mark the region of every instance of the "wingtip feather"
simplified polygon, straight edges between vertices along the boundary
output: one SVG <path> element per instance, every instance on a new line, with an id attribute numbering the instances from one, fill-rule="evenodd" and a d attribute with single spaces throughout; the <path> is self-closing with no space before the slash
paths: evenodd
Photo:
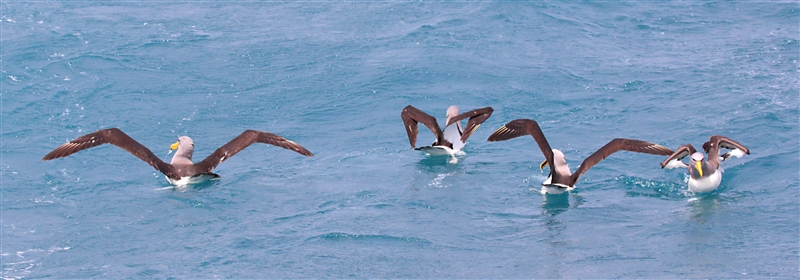
<path id="1" fill-rule="evenodd" d="M 509 128 L 505 125 L 503 125 L 494 132 L 487 140 L 491 142 L 494 142 L 508 140 L 517 137 L 517 131 L 513 130 Z"/>

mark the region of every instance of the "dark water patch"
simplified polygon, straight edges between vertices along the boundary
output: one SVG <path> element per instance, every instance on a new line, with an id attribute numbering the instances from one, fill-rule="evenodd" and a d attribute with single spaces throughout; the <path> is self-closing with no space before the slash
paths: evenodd
<path id="1" fill-rule="evenodd" d="M 241 249 L 248 249 L 246 250 L 255 249 L 265 249 L 264 242 L 257 240 L 252 239 L 243 237 L 239 237 L 235 239 L 234 239 L 231 245 L 232 248 Z"/>
<path id="2" fill-rule="evenodd" d="M 394 208 L 395 205 L 386 203 L 377 203 L 375 204 L 371 204 L 366 206 L 370 208 L 381 209 L 390 209 Z"/>
<path id="3" fill-rule="evenodd" d="M 562 67 L 556 67 L 557 72 L 561 74 L 563 77 L 569 81 L 585 83 L 589 82 L 593 82 L 586 79 L 584 75 L 583 77 L 580 72 L 568 68 Z"/>
<path id="4" fill-rule="evenodd" d="M 156 269 L 152 269 L 148 268 L 149 269 L 145 269 L 138 272 L 135 274 L 139 277 L 148 278 L 152 278 L 160 276 L 162 272 Z"/>
<path id="5" fill-rule="evenodd" d="M 623 91 L 624 92 L 634 91 L 638 91 L 643 90 L 643 87 L 646 87 L 646 83 L 642 81 L 638 80 L 627 82 L 626 83 L 622 85 Z"/>
<path id="6" fill-rule="evenodd" d="M 432 32 L 436 30 L 437 29 L 432 26 L 427 24 L 423 24 L 416 29 L 409 33 L 405 35 L 405 38 L 408 39 L 419 40 L 417 39 L 428 37 Z"/>
<path id="7" fill-rule="evenodd" d="M 419 209 L 436 210 L 437 208 L 438 207 L 419 201 L 410 201 L 403 205 L 403 206 L 408 208 L 411 209 Z"/>
<path id="8" fill-rule="evenodd" d="M 299 213 L 297 214 L 288 216 L 284 216 L 280 217 L 274 219 L 275 222 L 283 222 L 293 220 L 299 218 L 307 217 L 309 215 L 306 213 Z"/>
<path id="9" fill-rule="evenodd" d="M 444 28 L 449 28 L 461 26 L 468 24 L 470 21 L 462 19 L 449 19 L 439 23 L 438 25 L 443 27 Z"/>
<path id="10" fill-rule="evenodd" d="M 338 206 L 342 206 L 340 201 L 331 200 L 331 201 L 324 202 L 316 207 L 319 209 L 326 209 L 335 208 Z"/>
<path id="11" fill-rule="evenodd" d="M 93 72 L 107 71 L 113 69 L 125 68 L 124 66 L 120 61 L 120 57 L 98 54 L 82 54 L 77 56 L 70 61 L 70 65 L 78 69 L 92 69 Z"/>
<path id="12" fill-rule="evenodd" d="M 273 220 L 275 222 L 282 222 L 280 223 L 290 222 L 294 221 L 298 219 L 310 219 L 318 216 L 327 214 L 338 210 L 344 206 L 340 205 L 339 207 L 329 209 L 313 211 L 307 211 L 291 215 L 278 217 Z"/>
<path id="13" fill-rule="evenodd" d="M 221 257 L 211 257 L 207 259 L 202 261 L 201 261 L 199 265 L 202 267 L 212 266 L 215 265 L 219 264 L 222 260 L 225 260 Z"/>
<path id="14" fill-rule="evenodd" d="M 657 258 L 650 256 L 636 256 L 617 253 L 610 253 L 608 254 L 588 257 L 584 259 L 576 260 L 578 263 L 587 261 L 593 263 L 599 261 L 605 261 L 628 260 L 653 260 Z"/>
<path id="15" fill-rule="evenodd" d="M 401 237 L 386 235 L 364 234 L 353 234 L 338 232 L 333 232 L 310 238 L 307 241 L 319 239 L 321 240 L 338 241 L 353 241 L 373 243 L 396 243 L 394 242 L 405 243 L 432 244 L 432 242 L 422 238 L 412 237 Z"/>
<path id="16" fill-rule="evenodd" d="M 534 219 L 538 216 L 536 215 L 530 215 L 515 213 L 487 213 L 487 214 L 498 218 L 509 219 L 521 219 L 525 220 L 530 219 Z"/>
<path id="17" fill-rule="evenodd" d="M 567 29 L 570 27 L 575 27 L 580 25 L 581 21 L 575 17 L 578 15 L 569 13 L 569 14 L 563 12 L 558 9 L 541 9 L 537 11 L 539 15 L 546 17 L 547 25 L 554 25 L 563 26 L 561 27 Z"/>
<path id="18" fill-rule="evenodd" d="M 800 39 L 794 38 L 788 38 L 781 40 L 779 44 L 777 46 L 781 48 L 783 49 L 781 50 L 795 50 L 799 48 L 800 48 Z"/>
<path id="19" fill-rule="evenodd" d="M 216 210 L 219 208 L 212 206 L 209 202 L 198 199 L 193 198 L 188 196 L 171 194 L 166 197 L 166 198 L 179 203 L 179 205 L 183 205 L 192 208 L 210 210 Z"/>

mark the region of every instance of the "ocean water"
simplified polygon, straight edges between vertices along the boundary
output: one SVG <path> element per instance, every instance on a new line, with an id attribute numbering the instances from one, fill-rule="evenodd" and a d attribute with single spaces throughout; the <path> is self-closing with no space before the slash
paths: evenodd
<path id="1" fill-rule="evenodd" d="M 4 279 L 45 278 L 752 278 L 800 278 L 800 64 L 800 5 L 796 1 L 776 2 L 570 2 L 375 1 L 353 2 L 163 2 L 157 1 L 81 2 L 1 1 L 0 6 L 1 114 L 0 270 Z M 726 162 L 721 189 L 705 195 L 687 194 L 685 170 L 661 170 L 663 157 L 622 152 L 610 156 L 583 175 L 575 192 L 545 197 L 537 191 L 548 174 L 537 168 L 543 157 L 530 136 L 492 144 L 485 140 L 496 128 L 518 117 L 538 120 L 553 147 L 563 150 L 573 171 L 591 153 L 615 137 L 644 139 L 673 148 L 689 142 L 699 148 L 711 135 L 723 134 L 749 147 L 752 154 Z M 105 145 L 45 163 L 40 159 L 55 147 L 86 133 L 109 127 L 118 127 L 168 161 L 167 149 L 181 134 L 194 138 L 198 161 L 246 129 L 266 130 L 296 141 L 316 154 L 311 158 L 269 145 L 253 145 L 217 167 L 221 180 L 183 190 L 171 189 L 161 173 L 117 147 Z M 491 105 L 495 113 L 473 134 L 457 164 L 411 150 L 400 116 L 401 108 L 410 104 L 443 120 L 447 106 L 458 105 L 464 111 Z M 434 137 L 421 127 L 417 145 L 428 145 Z"/>

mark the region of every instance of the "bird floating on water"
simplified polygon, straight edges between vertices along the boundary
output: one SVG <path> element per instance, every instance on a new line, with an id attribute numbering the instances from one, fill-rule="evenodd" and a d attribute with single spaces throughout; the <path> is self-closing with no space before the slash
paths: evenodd
<path id="1" fill-rule="evenodd" d="M 673 151 L 663 146 L 649 142 L 635 139 L 617 138 L 612 140 L 584 160 L 575 173 L 571 173 L 564 155 L 560 150 L 552 149 L 536 121 L 529 119 L 518 119 L 510 122 L 497 129 L 488 139 L 488 141 L 502 141 L 525 135 L 530 135 L 535 139 L 546 160 L 540 164 L 540 170 L 546 166 L 550 165 L 550 173 L 545 181 L 542 185 L 542 194 L 559 194 L 573 190 L 580 176 L 597 163 L 614 153 L 621 150 L 658 155 L 671 155 Z"/>
<path id="2" fill-rule="evenodd" d="M 710 192 L 717 189 L 721 182 L 723 169 L 720 167 L 720 163 L 727 160 L 733 156 L 740 158 L 744 155 L 750 153 L 748 148 L 729 138 L 720 135 L 710 136 L 710 140 L 703 144 L 703 149 L 708 155 L 707 161 L 702 152 L 697 152 L 691 144 L 686 144 L 678 147 L 674 153 L 661 163 L 661 167 L 669 169 L 678 168 L 688 168 L 689 172 L 688 187 L 689 191 L 695 193 L 703 193 Z M 720 148 L 730 149 L 730 151 L 720 156 L 719 153 Z M 688 155 L 690 158 L 690 165 L 686 164 L 681 160 Z"/>
<path id="3" fill-rule="evenodd" d="M 314 156 L 311 152 L 294 142 L 277 135 L 266 132 L 254 130 L 247 130 L 229 142 L 222 146 L 202 161 L 197 163 L 192 163 L 192 157 L 194 146 L 192 139 L 187 136 L 180 136 L 176 142 L 170 146 L 170 151 L 178 149 L 169 164 L 163 161 L 147 148 L 117 128 L 110 128 L 97 131 L 80 137 L 64 144 L 44 156 L 43 161 L 64 157 L 89 148 L 104 144 L 112 144 L 125 150 L 152 166 L 164 174 L 169 183 L 179 186 L 200 183 L 221 177 L 211 172 L 217 165 L 254 143 L 265 143 L 291 150 L 306 156 Z"/>
<path id="4" fill-rule="evenodd" d="M 401 116 L 404 123 L 411 146 L 416 150 L 423 151 L 430 155 L 449 155 L 453 157 L 451 163 L 457 163 L 455 155 L 461 151 L 465 145 L 467 140 L 472 133 L 476 131 L 479 126 L 491 116 L 494 108 L 488 107 L 477 109 L 461 114 L 460 115 L 458 106 L 450 106 L 447 110 L 445 127 L 444 132 L 437 122 L 436 118 L 408 104 L 402 111 Z M 415 148 L 419 121 L 431 130 L 436 138 L 435 142 L 429 146 Z M 462 131 L 461 120 L 469 118 L 465 130 Z"/>

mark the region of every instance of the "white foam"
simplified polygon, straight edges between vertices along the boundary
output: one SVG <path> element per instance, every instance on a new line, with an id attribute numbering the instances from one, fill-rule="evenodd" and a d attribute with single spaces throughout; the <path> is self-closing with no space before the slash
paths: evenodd
<path id="1" fill-rule="evenodd" d="M 445 187 L 447 186 L 442 186 L 442 180 L 446 178 L 446 177 L 450 175 L 445 173 L 443 174 L 438 174 L 437 177 L 432 180 L 428 185 L 430 187 L 436 187 L 438 188 Z"/>

